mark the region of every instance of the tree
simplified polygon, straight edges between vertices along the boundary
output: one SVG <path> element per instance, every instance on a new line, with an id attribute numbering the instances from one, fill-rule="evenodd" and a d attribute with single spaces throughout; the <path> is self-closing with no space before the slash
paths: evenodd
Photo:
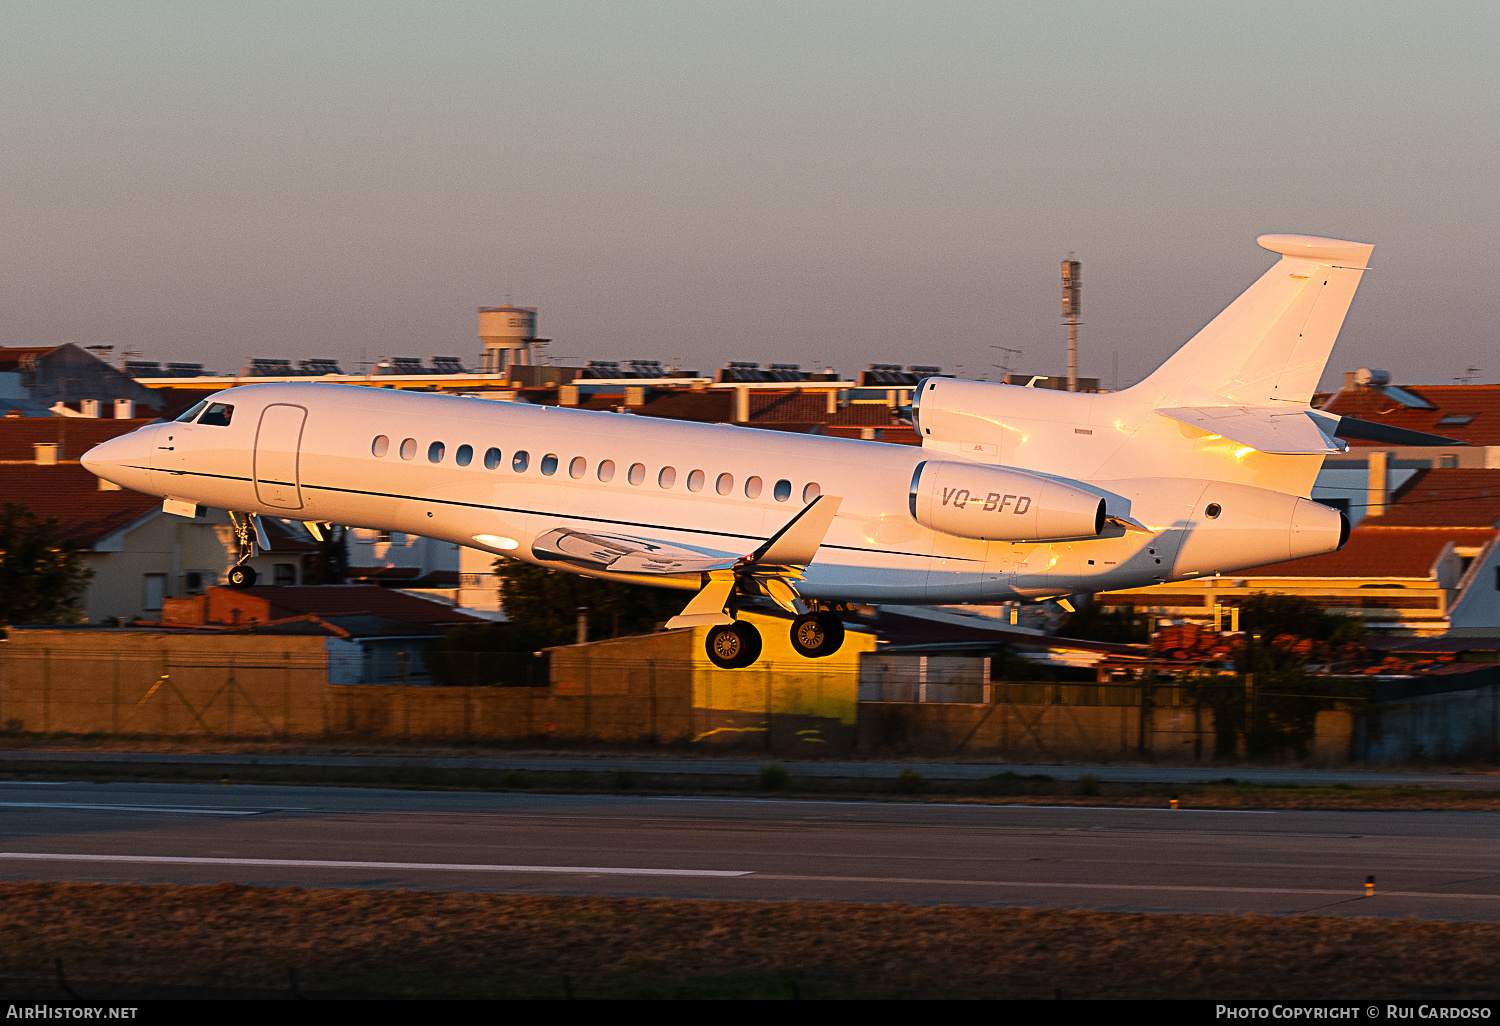
<path id="1" fill-rule="evenodd" d="M 1085 603 L 1064 617 L 1057 632 L 1061 637 L 1115 643 L 1144 643 L 1150 639 L 1149 616 L 1137 613 L 1135 606 L 1127 605 L 1107 612 L 1098 600 Z"/>
<path id="2" fill-rule="evenodd" d="M 508 621 L 457 627 L 448 631 L 446 637 L 426 652 L 426 664 L 436 684 L 525 685 L 546 682 L 546 668 L 531 657 L 538 649 L 575 642 L 579 607 L 589 608 L 589 640 L 646 632 L 681 611 L 687 600 L 687 592 L 603 581 L 539 567 L 503 557 L 494 562 Z"/>
<path id="3" fill-rule="evenodd" d="M 1268 641 L 1279 636 L 1286 636 L 1339 643 L 1357 640 L 1364 632 L 1363 625 L 1357 618 L 1325 612 L 1316 602 L 1304 597 L 1277 593 L 1257 592 L 1247 597 L 1239 609 L 1239 628 L 1250 635 L 1259 635 Z"/>
<path id="4" fill-rule="evenodd" d="M 60 523 L 55 517 L 41 522 L 24 506 L 8 502 L 0 513 L 0 625 L 68 622 L 77 619 L 79 601 L 93 574 L 72 542 L 62 539 Z"/>
<path id="5" fill-rule="evenodd" d="M 533 649 L 575 641 L 578 609 L 585 606 L 589 611 L 589 640 L 648 632 L 681 611 L 689 597 L 688 592 L 598 580 L 502 557 L 495 562 L 505 612 L 511 623 L 531 641 Z"/>

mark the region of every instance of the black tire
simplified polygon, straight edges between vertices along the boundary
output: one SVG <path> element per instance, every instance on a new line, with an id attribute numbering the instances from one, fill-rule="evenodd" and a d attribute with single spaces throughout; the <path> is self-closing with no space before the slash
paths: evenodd
<path id="1" fill-rule="evenodd" d="M 252 567 L 245 565 L 237 565 L 228 572 L 228 583 L 234 588 L 248 588 L 254 586 L 257 576 L 256 572 Z"/>
<path id="2" fill-rule="evenodd" d="M 845 630 L 842 622 L 835 614 L 827 612 L 814 612 L 797 617 L 792 624 L 790 634 L 791 645 L 800 654 L 809 658 L 817 658 L 829 656 L 837 652 L 845 639 Z"/>
<path id="3" fill-rule="evenodd" d="M 760 656 L 762 649 L 762 640 L 758 631 L 748 623 L 738 622 L 732 624 L 716 626 L 710 629 L 705 640 L 705 648 L 709 660 L 720 668 L 733 669 L 749 667 Z"/>

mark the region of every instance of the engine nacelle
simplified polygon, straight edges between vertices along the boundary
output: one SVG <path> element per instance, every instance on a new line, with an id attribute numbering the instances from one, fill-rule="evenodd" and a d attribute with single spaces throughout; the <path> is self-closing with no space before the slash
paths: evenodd
<path id="1" fill-rule="evenodd" d="M 1057 541 L 1097 537 L 1105 526 L 1105 500 L 1083 488 L 1026 471 L 950 461 L 927 461 L 917 466 L 911 481 L 910 510 L 916 521 L 931 529 L 968 538 L 991 541 Z"/>

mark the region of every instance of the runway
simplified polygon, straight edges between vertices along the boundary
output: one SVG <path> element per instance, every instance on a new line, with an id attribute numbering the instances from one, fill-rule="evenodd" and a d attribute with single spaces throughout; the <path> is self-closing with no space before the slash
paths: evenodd
<path id="1" fill-rule="evenodd" d="M 1500 920 L 1500 813 L 1444 812 L 1219 811 L 628 796 L 577 796 L 306 787 L 0 782 L 0 879 L 199 883 L 235 882 L 275 886 L 444 889 L 629 896 L 1013 905 L 1158 912 L 1256 912 Z M 1375 897 L 1364 897 L 1364 880 L 1376 877 Z"/>

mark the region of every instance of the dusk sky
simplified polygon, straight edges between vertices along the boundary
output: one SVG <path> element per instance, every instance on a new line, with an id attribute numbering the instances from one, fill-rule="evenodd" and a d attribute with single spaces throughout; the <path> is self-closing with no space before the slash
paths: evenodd
<path id="1" fill-rule="evenodd" d="M 1272 264 L 1256 235 L 1292 231 L 1373 242 L 1377 248 L 1324 382 L 1358 366 L 1388 367 L 1399 381 L 1447 383 L 1473 365 L 1483 381 L 1500 381 L 1500 117 L 1500 6 L 1493 3 L 1183 3 L 757 2 L 173 3 L 0 2 L 0 344 L 103 343 L 232 372 L 253 356 L 338 358 L 347 370 L 388 355 L 476 355 L 476 307 L 509 301 L 534 306 L 556 357 L 669 360 L 710 372 L 728 359 L 831 364 L 849 374 L 873 362 L 936 363 L 974 377 L 993 373 L 999 346 L 1025 348 L 1017 369 L 1058 374 L 1065 368 L 1065 330 L 1058 323 L 1058 262 L 1073 251 L 1085 270 L 1081 373 L 1127 384 L 1149 371 Z"/>

